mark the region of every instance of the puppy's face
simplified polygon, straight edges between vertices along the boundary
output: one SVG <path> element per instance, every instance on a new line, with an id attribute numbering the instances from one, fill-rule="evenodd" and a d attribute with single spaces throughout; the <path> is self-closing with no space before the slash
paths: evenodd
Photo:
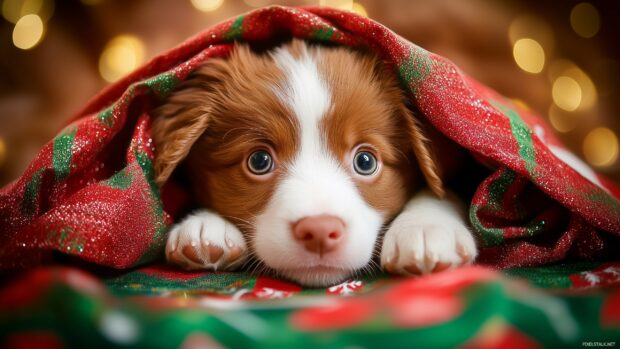
<path id="1" fill-rule="evenodd" d="M 295 41 L 268 54 L 256 55 L 245 46 L 237 46 L 229 59 L 211 61 L 199 69 L 158 111 L 153 127 L 153 134 L 158 153 L 155 167 L 161 183 L 182 160 L 196 200 L 239 226 L 256 258 L 278 274 L 308 285 L 319 285 L 336 282 L 369 265 L 381 227 L 401 210 L 417 182 L 416 153 L 426 151 L 422 137 L 403 101 L 403 96 L 395 81 L 385 73 L 376 59 L 343 49 L 308 47 L 301 42 Z M 422 164 L 423 173 L 432 172 L 430 164 Z"/>

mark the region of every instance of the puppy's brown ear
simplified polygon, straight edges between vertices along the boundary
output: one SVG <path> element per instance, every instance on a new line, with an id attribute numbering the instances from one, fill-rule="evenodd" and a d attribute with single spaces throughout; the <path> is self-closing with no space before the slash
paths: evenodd
<path id="1" fill-rule="evenodd" d="M 180 84 L 163 105 L 154 110 L 153 114 L 152 135 L 156 151 L 154 166 L 156 183 L 161 186 L 166 182 L 180 162 L 186 158 L 195 142 L 204 132 L 207 128 L 215 105 L 214 90 L 221 73 L 221 62 L 212 62 L 201 67 L 186 80 Z"/>
<path id="2" fill-rule="evenodd" d="M 400 108 L 405 120 L 405 124 L 408 130 L 412 148 L 420 169 L 429 187 L 439 198 L 443 198 L 445 194 L 442 180 L 439 172 L 439 168 L 428 139 L 423 131 L 422 125 L 418 122 L 413 113 L 403 104 Z"/>
<path id="3" fill-rule="evenodd" d="M 403 121 L 404 127 L 407 131 L 410 144 L 420 169 L 426 181 L 428 186 L 438 197 L 443 198 L 445 194 L 442 178 L 441 178 L 438 165 L 431 146 L 422 126 L 412 111 L 407 107 L 406 100 L 406 96 L 401 86 L 396 79 L 391 68 L 389 68 L 381 59 L 374 57 L 374 74 L 382 89 L 388 96 L 391 96 L 392 102 L 396 107 L 395 112 L 399 114 L 399 119 Z"/>

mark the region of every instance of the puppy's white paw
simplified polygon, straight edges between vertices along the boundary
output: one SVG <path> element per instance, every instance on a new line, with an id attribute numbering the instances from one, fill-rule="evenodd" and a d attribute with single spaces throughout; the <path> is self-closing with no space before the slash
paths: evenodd
<path id="1" fill-rule="evenodd" d="M 383 244 L 381 255 L 381 263 L 385 270 L 391 273 L 404 274 L 426 274 L 451 268 L 461 265 L 470 264 L 475 258 L 477 253 L 474 240 L 471 234 L 465 226 L 445 226 L 440 223 L 424 224 L 399 224 L 395 222 L 386 233 Z"/>
<path id="2" fill-rule="evenodd" d="M 401 274 L 426 274 L 472 263 L 477 255 L 476 245 L 473 236 L 466 226 L 461 214 L 461 206 L 455 200 L 440 200 L 423 193 L 412 200 L 395 220 L 385 234 L 381 254 L 381 264 L 387 272 Z"/>
<path id="3" fill-rule="evenodd" d="M 186 269 L 197 269 L 230 270 L 242 263 L 247 258 L 247 248 L 242 234 L 234 225 L 215 213 L 205 210 L 191 215 L 171 228 L 169 233 L 166 246 L 166 258 L 170 263 L 179 265 Z"/>

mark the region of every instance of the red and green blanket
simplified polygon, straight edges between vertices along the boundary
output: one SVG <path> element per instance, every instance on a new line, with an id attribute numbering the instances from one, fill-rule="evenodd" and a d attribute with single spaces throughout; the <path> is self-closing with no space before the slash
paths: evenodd
<path id="1" fill-rule="evenodd" d="M 509 278 L 484 267 L 469 267 L 418 278 L 392 278 L 385 276 L 347 281 L 325 289 L 304 290 L 297 285 L 263 276 L 253 277 L 238 273 L 214 273 L 184 272 L 165 266 L 152 266 L 118 274 L 96 277 L 76 268 L 60 267 L 39 267 L 0 290 L 0 346 L 4 348 L 98 348 L 121 347 L 146 348 L 495 348 L 551 348 L 614 347 L 620 340 L 620 292 L 611 286 L 620 283 L 620 263 L 582 263 L 548 268 L 523 268 L 506 270 Z M 538 287 L 527 285 L 524 278 Z"/>
<path id="2" fill-rule="evenodd" d="M 542 119 L 470 78 L 448 60 L 414 45 L 380 24 L 355 14 L 327 8 L 291 8 L 275 6 L 252 11 L 214 26 L 157 57 L 94 97 L 51 142 L 45 145 L 21 177 L 0 190 L 0 271 L 7 273 L 47 264 L 58 254 L 71 256 L 70 260 L 98 266 L 99 281 L 86 282 L 86 289 L 75 286 L 74 279 L 91 280 L 78 270 L 40 267 L 20 280 L 8 282 L 0 294 L 2 335 L 6 341 L 36 340 L 71 345 L 91 337 L 104 342 L 108 316 L 141 333 L 169 333 L 171 344 L 189 340 L 247 346 L 278 347 L 290 340 L 308 347 L 316 344 L 374 346 L 388 337 L 396 343 L 418 343 L 423 347 L 441 343 L 452 346 L 459 342 L 482 348 L 476 338 L 498 332 L 534 347 L 619 338 L 618 270 L 613 260 L 620 260 L 620 189 L 566 152 Z M 287 303 L 257 302 L 256 286 L 265 280 L 237 274 L 187 274 L 146 267 L 111 278 L 101 277 L 112 268 L 124 269 L 151 264 L 162 257 L 167 226 L 173 222 L 186 195 L 171 185 L 160 188 L 154 182 L 152 162 L 155 151 L 150 136 L 151 110 L 201 63 L 214 57 L 226 57 L 235 41 L 248 42 L 265 49 L 295 37 L 319 44 L 342 45 L 371 51 L 380 56 L 398 77 L 414 105 L 429 124 L 469 152 L 490 174 L 477 185 L 468 213 L 481 250 L 479 262 L 495 268 L 532 267 L 577 260 L 613 262 L 605 266 L 587 267 L 555 286 L 565 287 L 578 281 L 582 271 L 586 280 L 611 280 L 606 292 L 553 296 L 526 286 L 531 298 L 490 269 L 469 268 L 478 276 L 463 281 L 457 272 L 417 279 L 352 281 L 342 289 L 377 288 L 364 297 L 341 299 L 315 295 Z M 437 311 L 427 312 L 422 301 L 434 281 L 454 285 L 435 303 Z M 249 303 L 220 301 L 221 290 L 242 290 L 253 290 L 240 296 Z M 540 267 L 531 278 L 537 284 L 553 283 L 548 267 Z M 131 291 L 145 288 L 166 290 L 134 302 Z M 331 311 L 354 320 L 346 325 L 329 322 Z M 285 290 L 268 286 L 278 295 L 299 291 L 297 286 L 285 284 Z M 147 347 L 162 345 L 155 338 L 132 341 Z M 186 307 L 176 305 L 179 292 L 188 295 Z M 443 330 L 454 333 L 452 342 L 438 334 Z M 323 332 L 325 323 L 342 332 Z M 570 271 L 573 264 L 562 264 L 559 270 Z M 574 320 L 559 321 L 572 313 Z M 239 340 L 224 339 L 226 332 Z M 206 296 L 193 300 L 195 294 Z"/>

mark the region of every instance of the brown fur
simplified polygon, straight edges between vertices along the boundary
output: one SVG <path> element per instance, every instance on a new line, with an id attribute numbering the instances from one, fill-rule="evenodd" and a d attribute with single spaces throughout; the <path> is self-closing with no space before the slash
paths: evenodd
<path id="1" fill-rule="evenodd" d="M 283 79 L 282 73 L 270 58 L 252 53 L 247 46 L 239 45 L 227 60 L 212 60 L 196 71 L 188 81 L 189 88 L 182 85 L 166 105 L 158 109 L 153 127 L 156 150 L 161 148 L 156 159 L 156 168 L 166 169 L 180 162 L 167 160 L 181 153 L 187 157 L 186 169 L 194 195 L 200 204 L 213 209 L 225 217 L 241 224 L 252 220 L 254 215 L 266 204 L 275 186 L 277 175 L 283 168 L 278 166 L 273 174 L 262 180 L 247 175 L 246 160 L 253 150 L 270 147 L 275 151 L 278 162 L 290 161 L 297 148 L 296 137 L 298 126 L 293 116 L 269 88 Z M 200 128 L 201 137 L 196 137 L 191 133 L 186 133 L 186 139 L 180 140 L 176 135 L 194 127 Z M 160 183 L 164 182 L 171 173 L 160 171 L 157 177 Z M 175 142 L 184 148 L 184 152 L 176 151 L 177 146 L 169 145 Z M 182 125 L 180 133 L 172 128 L 177 125 Z M 180 119 L 175 126 L 169 119 Z"/>
<path id="2" fill-rule="evenodd" d="M 228 60 L 211 60 L 192 75 L 155 114 L 153 133 L 157 154 L 155 165 L 158 183 L 163 184 L 179 164 L 186 159 L 186 169 L 195 196 L 201 204 L 214 210 L 244 228 L 265 206 L 286 166 L 292 159 L 298 148 L 299 126 L 295 117 L 273 92 L 270 87 L 281 83 L 286 78 L 269 56 L 252 53 L 247 46 L 238 45 Z M 327 139 L 328 147 L 350 172 L 366 201 L 390 218 L 398 213 L 415 188 L 416 178 L 415 162 L 416 158 L 429 185 L 439 196 L 444 193 L 425 139 L 411 114 L 404 104 L 404 96 L 397 83 L 376 59 L 344 49 L 310 48 L 311 55 L 320 54 L 319 68 L 330 86 L 333 97 L 331 109 L 322 121 L 321 127 Z M 382 171 L 370 181 L 354 174 L 350 165 L 352 148 L 361 143 L 371 144 L 383 163 Z M 247 158 L 255 149 L 269 148 L 274 151 L 277 165 L 273 174 L 259 178 L 249 175 L 246 166 Z M 289 48 L 294 56 L 298 56 L 303 48 L 301 42 L 293 41 Z"/>

